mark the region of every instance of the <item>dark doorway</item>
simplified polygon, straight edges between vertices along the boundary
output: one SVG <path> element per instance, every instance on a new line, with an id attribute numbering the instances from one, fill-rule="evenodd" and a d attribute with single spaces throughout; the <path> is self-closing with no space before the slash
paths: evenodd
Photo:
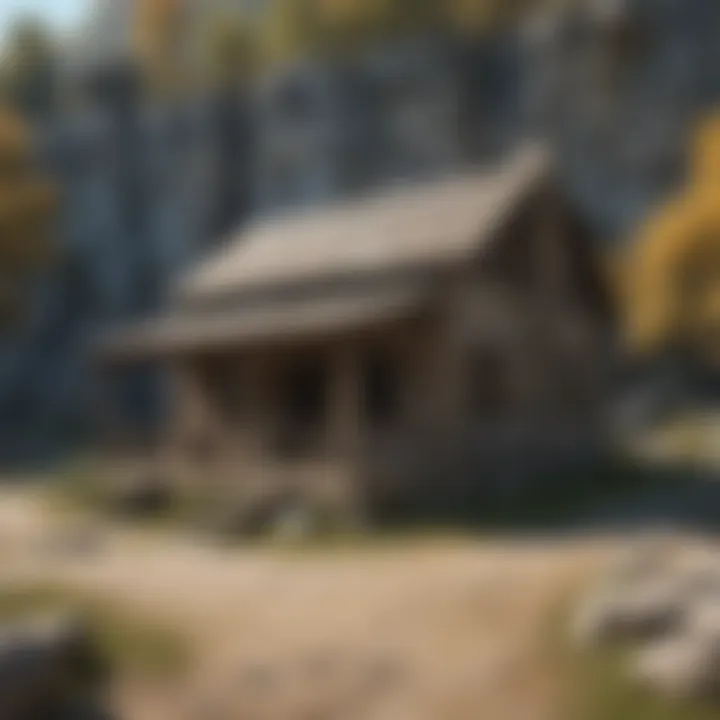
<path id="1" fill-rule="evenodd" d="M 469 400 L 473 417 L 477 420 L 488 422 L 496 420 L 507 410 L 510 393 L 507 364 L 501 354 L 492 350 L 486 349 L 475 352 L 471 357 L 469 371 Z"/>
<path id="2" fill-rule="evenodd" d="M 326 364 L 320 360 L 311 359 L 299 362 L 289 367 L 282 375 L 280 385 L 280 404 L 281 426 L 279 454 L 284 457 L 294 457 L 312 452 L 322 441 L 322 436 L 327 420 L 328 373 Z"/>
<path id="3" fill-rule="evenodd" d="M 397 362 L 391 355 L 384 353 L 375 353 L 366 358 L 363 367 L 363 392 L 365 408 L 365 416 L 373 427 L 385 426 L 391 424 L 398 417 L 400 410 L 400 380 Z"/>

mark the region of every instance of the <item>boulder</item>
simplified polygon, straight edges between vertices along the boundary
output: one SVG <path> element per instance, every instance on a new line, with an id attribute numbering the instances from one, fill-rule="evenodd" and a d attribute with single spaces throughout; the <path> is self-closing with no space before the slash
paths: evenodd
<path id="1" fill-rule="evenodd" d="M 701 700 L 720 697 L 720 636 L 705 637 L 694 633 L 681 633 L 676 636 L 649 645 L 639 650 L 632 661 L 631 672 L 635 679 L 652 690 L 672 698 Z"/>
<path id="2" fill-rule="evenodd" d="M 0 630 L 0 717 L 15 720 L 33 720 L 38 717 L 61 717 L 80 707 L 88 709 L 106 679 L 107 667 L 83 624 L 70 617 L 49 617 L 36 619 Z"/>
<path id="3" fill-rule="evenodd" d="M 666 575 L 683 587 L 690 601 L 716 600 L 720 602 L 720 557 L 712 550 L 708 548 L 698 548 L 679 557 Z"/>
<path id="4" fill-rule="evenodd" d="M 310 507 L 299 504 L 285 507 L 279 509 L 276 516 L 270 520 L 270 527 L 272 535 L 279 540 L 289 542 L 298 542 L 308 539 L 318 532 L 318 519 Z"/>
<path id="5" fill-rule="evenodd" d="M 663 576 L 672 565 L 676 557 L 674 545 L 671 539 L 660 536 L 634 543 L 613 565 L 605 581 L 607 585 L 616 587 L 632 585 L 649 581 Z"/>
<path id="6" fill-rule="evenodd" d="M 112 510 L 122 516 L 137 517 L 147 517 L 156 515 L 163 512 L 169 508 L 173 501 L 173 494 L 170 484 L 161 477 L 153 473 L 139 475 L 117 485 L 111 490 L 109 499 Z"/>
<path id="7" fill-rule="evenodd" d="M 656 638 L 668 635 L 678 629 L 685 619 L 686 605 L 682 586 L 674 582 L 660 581 L 649 581 L 634 587 L 604 590 L 592 596 L 581 608 L 574 620 L 572 631 L 574 641 L 581 646 L 594 645 L 609 641 L 624 641 Z"/>
<path id="8" fill-rule="evenodd" d="M 684 631 L 689 636 L 703 637 L 708 639 L 715 638 L 720 645 L 720 602 L 712 598 L 696 602 L 688 609 Z"/>

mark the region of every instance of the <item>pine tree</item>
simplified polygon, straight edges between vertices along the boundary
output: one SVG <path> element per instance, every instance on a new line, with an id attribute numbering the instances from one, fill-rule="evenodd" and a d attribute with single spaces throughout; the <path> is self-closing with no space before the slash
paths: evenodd
<path id="1" fill-rule="evenodd" d="M 17 110 L 34 119 L 45 118 L 53 111 L 56 99 L 56 64 L 52 38 L 46 27 L 34 19 L 21 19 L 10 29 L 6 50 L 2 58 L 2 81 L 4 100 L 10 103 Z"/>
<path id="2" fill-rule="evenodd" d="M 5 107 L 0 109 L 0 322 L 4 325 L 19 317 L 28 301 L 33 278 L 49 259 L 49 235 L 55 201 L 53 190 L 47 182 L 40 177 L 33 166 L 29 134 L 23 122 L 13 111 Z"/>

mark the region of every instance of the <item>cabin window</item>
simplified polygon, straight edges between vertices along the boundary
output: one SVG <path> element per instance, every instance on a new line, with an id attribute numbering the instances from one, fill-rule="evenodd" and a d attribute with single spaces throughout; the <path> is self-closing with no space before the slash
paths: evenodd
<path id="1" fill-rule="evenodd" d="M 294 456 L 301 455 L 317 447 L 321 439 L 327 418 L 328 392 L 328 374 L 326 365 L 319 361 L 305 361 L 287 369 L 280 381 L 280 394 L 281 432 L 279 452 L 284 456 Z"/>
<path id="2" fill-rule="evenodd" d="M 397 418 L 400 410 L 400 381 L 398 367 L 393 358 L 387 355 L 378 353 L 370 356 L 365 361 L 363 368 L 363 393 L 365 408 L 365 416 L 372 426 L 380 426 L 389 424 Z"/>
<path id="3" fill-rule="evenodd" d="M 501 353 L 488 349 L 475 352 L 470 359 L 468 375 L 468 396 L 471 413 L 476 420 L 489 421 L 496 419 L 506 411 L 510 401 L 510 388 L 508 364 Z"/>
<path id="4" fill-rule="evenodd" d="M 585 414 L 591 408 L 591 389 L 592 385 L 590 381 L 591 369 L 578 359 L 567 358 L 557 363 L 560 374 L 557 380 L 557 390 L 561 408 L 567 414 L 576 416 Z"/>

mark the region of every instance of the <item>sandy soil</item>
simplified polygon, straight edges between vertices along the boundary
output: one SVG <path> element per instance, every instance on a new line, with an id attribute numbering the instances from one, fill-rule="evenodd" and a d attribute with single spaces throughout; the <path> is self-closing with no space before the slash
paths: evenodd
<path id="1" fill-rule="evenodd" d="M 62 547 L 75 530 L 53 518 L 33 494 L 6 492 L 0 498 L 1 582 L 52 581 L 106 594 L 113 600 L 178 626 L 193 642 L 195 659 L 192 675 L 178 688 L 126 693 L 121 700 L 129 705 L 123 716 L 133 720 L 241 718 L 305 719 L 480 720 L 553 720 L 558 716 L 563 680 L 542 654 L 549 615 L 572 586 L 607 560 L 618 544 L 605 540 L 428 539 L 343 549 L 222 549 L 169 533 L 143 534 L 119 527 L 101 529 L 101 548 L 87 555 Z"/>

